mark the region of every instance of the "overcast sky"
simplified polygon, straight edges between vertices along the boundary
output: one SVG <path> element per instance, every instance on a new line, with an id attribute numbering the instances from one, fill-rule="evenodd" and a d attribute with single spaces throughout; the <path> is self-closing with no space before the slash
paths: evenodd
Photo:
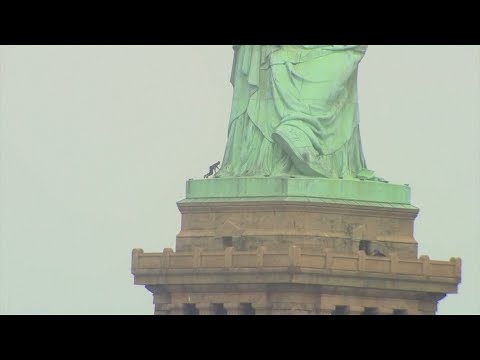
<path id="1" fill-rule="evenodd" d="M 131 250 L 136 247 L 152 252 L 175 246 L 175 237 L 180 228 L 180 215 L 175 203 L 185 197 L 185 181 L 190 178 L 201 178 L 211 164 L 223 158 L 232 93 L 229 81 L 233 52 L 230 46 L 0 46 L 0 314 L 153 314 L 152 296 L 144 287 L 134 285 L 130 272 Z M 395 183 L 412 185 L 412 203 L 421 209 L 414 232 L 421 252 L 436 260 L 447 260 L 453 256 L 463 258 L 463 281 L 458 295 L 450 295 L 440 303 L 439 314 L 480 314 L 480 46 L 371 46 L 360 68 L 360 99 L 362 140 L 368 165 L 379 175 Z"/>

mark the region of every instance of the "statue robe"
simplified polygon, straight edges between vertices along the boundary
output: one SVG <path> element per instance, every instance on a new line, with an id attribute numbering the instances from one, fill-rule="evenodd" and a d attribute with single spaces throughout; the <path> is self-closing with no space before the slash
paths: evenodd
<path id="1" fill-rule="evenodd" d="M 272 176 L 291 175 L 336 178 L 353 178 L 366 169 L 361 143 L 359 127 L 359 111 L 357 91 L 357 71 L 367 47 L 363 45 L 242 45 L 234 46 L 235 54 L 231 80 L 234 90 L 227 145 L 219 177 L 248 176 Z"/>

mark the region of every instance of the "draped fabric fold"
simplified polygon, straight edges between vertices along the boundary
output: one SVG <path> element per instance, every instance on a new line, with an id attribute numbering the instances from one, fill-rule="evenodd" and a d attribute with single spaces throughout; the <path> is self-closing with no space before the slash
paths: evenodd
<path id="1" fill-rule="evenodd" d="M 353 178 L 367 171 L 360 139 L 357 82 L 358 65 L 364 56 L 367 46 L 361 45 L 236 45 L 231 80 L 234 90 L 227 145 L 219 177 L 297 175 L 333 178 Z"/>

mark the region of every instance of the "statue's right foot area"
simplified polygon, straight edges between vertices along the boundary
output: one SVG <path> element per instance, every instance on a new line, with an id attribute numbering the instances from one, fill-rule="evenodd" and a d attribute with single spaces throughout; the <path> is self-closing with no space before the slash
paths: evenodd
<path id="1" fill-rule="evenodd" d="M 374 171 L 369 169 L 364 169 L 357 173 L 356 178 L 361 179 L 359 180 L 375 181 L 387 183 L 389 182 L 380 177 L 376 176 Z"/>

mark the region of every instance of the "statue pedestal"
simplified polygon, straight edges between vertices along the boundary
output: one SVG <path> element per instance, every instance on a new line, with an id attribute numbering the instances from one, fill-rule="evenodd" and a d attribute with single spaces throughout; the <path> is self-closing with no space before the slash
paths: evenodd
<path id="1" fill-rule="evenodd" d="M 145 253 L 140 249 L 134 249 L 132 256 L 132 271 L 136 284 L 145 286 L 153 295 L 156 315 L 287 315 L 316 315 L 435 314 L 438 302 L 449 293 L 456 293 L 461 274 L 461 260 L 453 258 L 449 261 L 433 261 L 425 256 L 417 258 L 417 244 L 413 235 L 413 228 L 418 209 L 410 205 L 410 189 L 406 186 L 371 182 L 292 178 L 236 178 L 231 179 L 192 180 L 187 183 L 187 198 L 177 204 L 182 214 L 182 226 L 177 238 L 176 252 L 167 248 L 161 253 Z"/>
<path id="2" fill-rule="evenodd" d="M 300 246 L 304 251 L 319 251 L 329 248 L 336 252 L 349 254 L 364 250 L 368 254 L 380 253 L 386 256 L 392 252 L 403 258 L 417 258 L 417 243 L 414 238 L 414 222 L 419 210 L 410 205 L 410 187 L 376 182 L 353 180 L 337 180 L 317 178 L 259 178 L 253 177 L 200 180 L 190 180 L 187 184 L 187 198 L 177 204 L 182 216 L 182 226 L 177 238 L 176 251 L 181 252 L 190 252 L 196 247 L 220 252 L 229 247 L 244 251 L 252 251 L 263 245 L 270 250 L 286 251 L 292 245 Z"/>

